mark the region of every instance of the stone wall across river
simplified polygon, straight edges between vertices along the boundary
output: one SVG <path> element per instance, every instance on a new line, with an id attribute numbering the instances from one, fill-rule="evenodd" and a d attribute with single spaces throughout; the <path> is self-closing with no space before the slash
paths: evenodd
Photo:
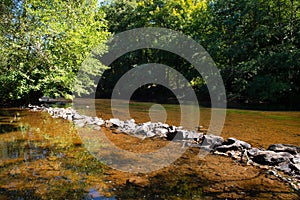
<path id="1" fill-rule="evenodd" d="M 96 130 L 100 130 L 102 126 L 112 130 L 116 133 L 123 133 L 143 139 L 153 137 L 158 137 L 183 143 L 183 145 L 200 148 L 210 152 L 211 153 L 229 156 L 238 161 L 260 167 L 269 170 L 270 173 L 281 178 L 285 181 L 289 182 L 296 190 L 300 191 L 300 147 L 286 144 L 271 144 L 267 150 L 253 147 L 248 143 L 234 138 L 229 138 L 225 140 L 219 136 L 204 133 L 201 129 L 199 131 L 189 130 L 159 122 L 155 123 L 149 122 L 136 124 L 134 119 L 130 119 L 125 121 L 115 118 L 106 120 L 96 117 L 92 117 L 80 114 L 75 110 L 71 108 L 56 108 L 40 106 L 34 106 L 30 105 L 29 109 L 33 111 L 43 111 L 48 112 L 53 118 L 62 118 L 73 122 L 78 127 L 89 127 Z"/>

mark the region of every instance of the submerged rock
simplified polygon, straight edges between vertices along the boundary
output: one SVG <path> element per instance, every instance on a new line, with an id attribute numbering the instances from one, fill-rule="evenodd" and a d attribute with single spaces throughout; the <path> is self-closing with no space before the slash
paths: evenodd
<path id="1" fill-rule="evenodd" d="M 85 126 L 85 121 L 81 119 L 77 119 L 79 120 L 73 120 L 73 122 L 76 126 L 81 128 Z"/>

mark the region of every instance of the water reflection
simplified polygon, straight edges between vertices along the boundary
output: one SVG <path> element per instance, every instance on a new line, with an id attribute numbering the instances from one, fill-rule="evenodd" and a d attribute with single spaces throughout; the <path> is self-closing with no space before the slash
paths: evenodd
<path id="1" fill-rule="evenodd" d="M 44 159 L 48 153 L 48 149 L 46 149 L 39 147 L 34 147 L 34 144 L 31 143 L 25 140 L 18 140 L 14 141 L 6 142 L 0 141 L 0 158 L 3 160 L 9 159 L 24 158 L 24 161 L 30 161 L 40 159 Z"/>
<path id="2" fill-rule="evenodd" d="M 86 198 L 84 199 L 87 200 L 116 200 L 116 198 L 114 197 L 110 197 L 110 198 L 103 196 L 101 196 L 99 192 L 95 189 L 91 188 L 89 191 L 89 192 Z"/>
<path id="3" fill-rule="evenodd" d="M 88 153 L 82 146 L 73 124 L 59 119 L 53 119 L 47 115 L 47 113 L 30 112 L 22 110 L 8 109 L 0 110 L 0 127 L 4 133 L 0 135 L 0 199 L 82 199 L 86 198 L 91 199 L 95 199 L 89 195 L 89 187 L 101 184 L 102 186 L 97 189 L 105 188 L 104 181 L 101 180 L 103 175 L 104 165 L 99 162 Z M 102 197 L 106 196 L 96 196 L 94 198 Z"/>

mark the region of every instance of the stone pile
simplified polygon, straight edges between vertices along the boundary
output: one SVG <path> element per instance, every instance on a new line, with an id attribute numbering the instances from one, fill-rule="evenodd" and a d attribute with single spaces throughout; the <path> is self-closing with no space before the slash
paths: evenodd
<path id="1" fill-rule="evenodd" d="M 184 129 L 181 127 L 171 126 L 167 124 L 159 122 L 155 123 L 149 122 L 137 124 L 134 119 L 124 121 L 114 118 L 108 120 L 104 120 L 100 118 L 81 115 L 75 110 L 71 108 L 56 108 L 30 105 L 29 108 L 33 111 L 46 111 L 55 118 L 61 118 L 72 121 L 78 127 L 89 127 L 96 130 L 100 130 L 102 126 L 112 130 L 115 133 L 124 133 L 144 139 L 154 137 L 166 138 L 168 140 L 179 141 L 183 141 L 186 146 L 197 147 L 213 153 L 228 156 L 245 163 L 255 165 L 269 170 L 273 175 L 278 176 L 291 183 L 294 188 L 298 190 L 300 189 L 300 147 L 286 144 L 271 144 L 267 150 L 255 148 L 246 142 L 233 138 L 229 138 L 226 140 L 219 136 Z M 288 175 L 288 178 L 279 175 L 277 170 L 281 171 Z"/>

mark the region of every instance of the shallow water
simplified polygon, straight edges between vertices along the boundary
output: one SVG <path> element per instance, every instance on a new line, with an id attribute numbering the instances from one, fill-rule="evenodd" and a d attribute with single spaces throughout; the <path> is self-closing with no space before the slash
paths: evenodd
<path id="1" fill-rule="evenodd" d="M 280 111 L 255 111 L 249 110 L 227 109 L 225 122 L 221 133 L 216 133 L 225 138 L 234 137 L 246 141 L 254 146 L 267 148 L 271 144 L 279 143 L 292 144 L 300 146 L 300 111 L 290 111 L 286 112 Z M 166 123 L 177 126 L 181 125 L 180 118 L 181 117 L 180 106 L 172 104 L 163 104 L 164 111 L 161 107 L 157 107 L 152 110 L 155 119 L 165 118 L 160 116 L 166 114 L 163 112 L 167 111 Z M 130 107 L 130 117 L 134 119 L 138 122 L 143 122 L 150 121 L 149 110 L 152 106 L 157 104 L 151 103 L 131 102 Z M 110 118 L 115 117 L 111 112 L 111 104 L 110 100 L 96 100 L 96 111 L 98 116 L 105 118 Z M 202 125 L 205 130 L 209 128 L 211 117 L 211 108 L 200 107 L 200 114 L 199 125 Z M 113 109 L 117 110 L 117 116 L 125 120 L 129 118 L 122 117 L 124 112 L 124 106 L 121 101 L 120 105 Z M 195 126 L 186 126 L 187 129 L 194 130 Z M 193 125 L 195 123 L 192 118 L 185 121 L 191 120 Z M 189 110 L 195 110 L 192 106 Z"/>
<path id="2" fill-rule="evenodd" d="M 148 174 L 134 174 L 117 171 L 106 166 L 91 155 L 84 147 L 76 129 L 71 123 L 65 120 L 51 118 L 47 113 L 33 112 L 17 109 L 0 109 L 0 199 L 150 199 L 196 199 L 203 198 L 207 199 L 218 198 L 268 198 L 295 199 L 299 198 L 299 194 L 292 190 L 289 185 L 267 174 L 263 171 L 251 166 L 244 166 L 224 157 L 209 155 L 204 158 L 198 158 L 196 149 L 190 149 L 170 166 Z M 270 112 L 235 110 L 228 110 L 224 128 L 221 134 L 223 138 L 234 137 L 246 141 L 257 147 L 261 146 L 266 148 L 272 143 L 283 143 L 300 145 L 300 112 Z M 164 108 L 167 115 L 166 120 L 167 124 L 180 125 L 180 110 L 178 105 L 171 105 L 155 106 L 151 103 L 132 102 L 130 106 L 130 115 L 138 122 L 150 121 L 149 111 L 151 107 L 152 119 L 164 119 Z M 111 131 L 102 130 L 115 144 L 124 149 L 133 149 L 142 152 L 148 151 L 165 145 L 166 141 L 147 139 L 143 141 L 123 134 L 112 134 Z M 110 113 L 110 100 L 97 100 L 96 105 L 97 115 L 106 119 L 114 116 Z M 200 124 L 207 128 L 210 120 L 211 114 L 210 108 L 200 108 Z M 91 112 L 91 107 L 78 107 L 86 112 Z M 122 104 L 116 109 L 122 115 Z M 192 129 L 196 127 L 185 127 Z"/>

